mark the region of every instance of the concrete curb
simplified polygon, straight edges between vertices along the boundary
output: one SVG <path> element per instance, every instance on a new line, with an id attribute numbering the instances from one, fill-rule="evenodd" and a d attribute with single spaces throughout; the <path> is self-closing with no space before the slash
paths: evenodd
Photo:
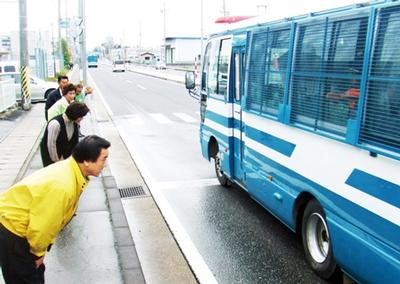
<path id="1" fill-rule="evenodd" d="M 35 154 L 39 147 L 39 145 L 47 124 L 45 123 L 42 128 L 37 138 L 24 162 L 15 179 L 14 182 L 15 183 L 21 180 L 24 176 Z"/>
<path id="2" fill-rule="evenodd" d="M 112 174 L 110 162 L 108 160 L 101 174 L 101 179 L 106 196 L 106 203 L 110 216 L 110 220 L 112 225 L 115 245 L 114 244 L 118 257 L 118 261 L 121 273 L 124 283 L 146 283 L 145 279 L 139 258 L 138 257 L 132 234 L 130 231 L 125 213 L 123 211 L 122 201 L 115 178 Z M 95 95 L 99 96 L 97 103 L 102 105 L 103 108 L 105 108 L 107 117 L 105 122 L 111 124 L 115 127 L 110 110 L 106 105 L 105 101 L 98 87 L 91 76 L 89 74 L 88 78 L 98 93 Z M 100 129 L 96 107 L 91 112 L 91 120 L 92 126 L 96 134 L 100 136 Z M 94 103 L 93 98 L 91 98 L 93 105 Z"/>

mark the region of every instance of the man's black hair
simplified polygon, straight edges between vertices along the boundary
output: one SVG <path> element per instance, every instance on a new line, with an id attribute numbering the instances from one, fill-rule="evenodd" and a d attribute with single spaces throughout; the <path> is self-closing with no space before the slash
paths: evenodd
<path id="1" fill-rule="evenodd" d="M 89 109 L 86 104 L 77 102 L 71 102 L 66 109 L 65 113 L 69 120 L 74 121 L 85 116 L 89 111 Z"/>
<path id="2" fill-rule="evenodd" d="M 58 83 L 62 82 L 60 81 L 64 79 L 65 79 L 69 80 L 68 76 L 64 75 L 60 75 L 59 77 L 58 75 Z"/>
<path id="3" fill-rule="evenodd" d="M 107 149 L 111 146 L 110 142 L 103 138 L 95 135 L 85 136 L 85 138 L 79 142 L 73 150 L 72 155 L 76 162 L 81 163 L 85 161 L 90 162 L 96 162 L 100 155 L 102 149 Z"/>

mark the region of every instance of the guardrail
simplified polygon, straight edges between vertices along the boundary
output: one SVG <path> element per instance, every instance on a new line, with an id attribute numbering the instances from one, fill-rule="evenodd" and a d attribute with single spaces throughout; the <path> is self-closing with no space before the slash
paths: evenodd
<path id="1" fill-rule="evenodd" d="M 4 80 L 0 80 L 0 112 L 2 112 L 15 105 L 16 103 L 16 94 L 14 80 L 12 79 L 6 79 Z"/>

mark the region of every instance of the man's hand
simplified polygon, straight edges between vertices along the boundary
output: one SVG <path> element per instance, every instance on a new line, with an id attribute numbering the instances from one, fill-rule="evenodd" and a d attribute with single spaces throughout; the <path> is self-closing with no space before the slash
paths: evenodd
<path id="1" fill-rule="evenodd" d="M 36 260 L 35 259 L 36 268 L 40 268 L 38 267 L 43 264 L 44 258 L 44 256 L 42 256 L 42 257 Z"/>

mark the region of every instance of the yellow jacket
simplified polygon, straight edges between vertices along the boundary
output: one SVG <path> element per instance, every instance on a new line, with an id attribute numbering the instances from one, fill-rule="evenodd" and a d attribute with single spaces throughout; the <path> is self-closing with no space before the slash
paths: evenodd
<path id="1" fill-rule="evenodd" d="M 61 230 L 71 219 L 76 211 L 80 195 L 87 186 L 88 181 L 83 175 L 76 161 L 71 157 L 66 160 L 58 162 L 40 170 L 25 178 L 0 195 L 0 222 L 11 232 L 21 237 L 26 238 L 30 246 L 30 252 L 39 257 L 44 255 L 48 246 L 54 242 L 58 234 Z"/>

